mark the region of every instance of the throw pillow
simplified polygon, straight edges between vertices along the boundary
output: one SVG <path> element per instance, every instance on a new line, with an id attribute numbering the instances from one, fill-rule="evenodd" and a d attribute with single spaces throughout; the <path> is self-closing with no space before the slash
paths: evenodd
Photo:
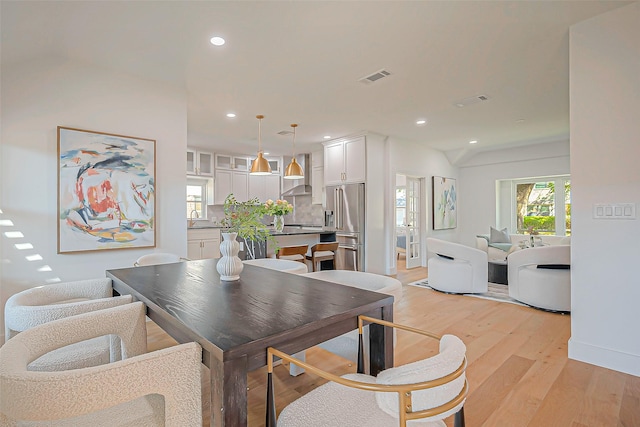
<path id="1" fill-rule="evenodd" d="M 510 235 L 509 234 L 507 228 L 501 229 L 503 230 L 498 230 L 493 227 L 490 227 L 490 236 L 489 243 L 511 243 Z"/>

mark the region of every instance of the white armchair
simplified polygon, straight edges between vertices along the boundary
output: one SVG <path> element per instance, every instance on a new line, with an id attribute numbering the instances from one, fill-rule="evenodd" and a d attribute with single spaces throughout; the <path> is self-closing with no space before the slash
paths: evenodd
<path id="1" fill-rule="evenodd" d="M 555 245 L 536 247 L 513 252 L 507 257 L 508 270 L 509 296 L 528 305 L 546 310 L 567 312 L 571 310 L 571 277 L 570 270 L 571 258 L 569 245 Z"/>
<path id="2" fill-rule="evenodd" d="M 402 288 L 402 283 L 398 280 L 392 277 L 365 272 L 344 270 L 325 270 L 304 274 L 307 276 L 318 279 L 390 295 L 394 296 L 394 304 L 400 301 L 403 293 Z M 358 357 L 358 330 L 352 331 L 319 344 L 318 346 L 330 352 L 357 363 Z M 368 327 L 365 327 L 363 332 L 365 352 L 368 351 L 369 341 Z M 290 373 L 294 376 L 299 368 L 293 364 Z M 304 359 L 303 353 L 297 353 L 296 357 Z M 365 367 L 367 367 L 367 362 L 365 359 Z"/>
<path id="3" fill-rule="evenodd" d="M 430 256 L 428 260 L 428 280 L 430 288 L 449 293 L 483 293 L 488 291 L 488 260 L 486 252 L 460 244 L 433 238 L 426 238 L 427 249 Z"/>
<path id="4" fill-rule="evenodd" d="M 174 427 L 202 425 L 201 380 L 201 347 L 196 343 L 188 343 L 145 354 L 146 343 L 145 306 L 140 302 L 78 315 L 40 325 L 23 332 L 6 342 L 0 349 L 0 425 L 59 426 L 161 426 Z M 30 372 L 27 367 L 36 358 L 54 349 L 81 341 L 116 333 L 122 340 L 123 360 L 109 364 L 65 371 L 47 372 Z"/>
<path id="5" fill-rule="evenodd" d="M 446 335 L 441 338 L 427 332 L 390 323 L 384 325 L 407 330 L 440 340 L 439 353 L 429 358 L 384 370 L 375 377 L 363 374 L 349 374 L 341 377 L 328 373 L 273 348 L 268 348 L 267 427 L 276 427 L 276 414 L 272 376 L 274 355 L 292 363 L 300 364 L 308 371 L 330 381 L 304 395 L 284 408 L 277 419 L 277 427 L 354 427 L 445 426 L 443 419 L 455 414 L 454 426 L 463 427 L 465 423 L 463 407 L 468 391 L 468 385 L 465 378 L 466 360 L 466 347 L 460 339 L 453 335 Z M 362 317 L 370 322 L 376 320 Z"/>
<path id="6" fill-rule="evenodd" d="M 108 277 L 47 285 L 28 289 L 11 296 L 5 304 L 5 339 L 9 339 L 28 329 L 55 320 L 71 316 L 130 303 L 133 298 L 129 295 L 113 297 L 112 282 Z M 99 337 L 86 342 L 72 345 L 52 352 L 32 362 L 29 367 L 32 370 L 54 370 L 78 368 L 97 365 L 120 359 L 120 340 L 116 337 Z"/>

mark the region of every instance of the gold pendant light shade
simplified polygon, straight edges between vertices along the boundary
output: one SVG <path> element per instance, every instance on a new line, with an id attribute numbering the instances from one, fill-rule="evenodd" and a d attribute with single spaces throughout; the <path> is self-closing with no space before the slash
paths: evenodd
<path id="1" fill-rule="evenodd" d="M 263 152 L 261 146 L 261 120 L 265 117 L 262 115 L 257 115 L 256 117 L 259 121 L 259 130 L 258 141 L 259 145 L 258 149 L 257 158 L 253 162 L 250 173 L 252 175 L 268 175 L 272 174 L 272 171 L 268 161 L 263 157 Z"/>
<path id="2" fill-rule="evenodd" d="M 304 179 L 304 171 L 302 167 L 297 162 L 295 156 L 296 155 L 295 150 L 295 140 L 296 130 L 297 124 L 290 124 L 293 129 L 293 157 L 291 163 L 287 167 L 285 171 L 284 179 Z"/>
<path id="3" fill-rule="evenodd" d="M 303 179 L 304 177 L 304 172 L 302 168 L 295 158 L 293 158 L 291 162 L 287 167 L 285 171 L 285 175 L 284 178 L 287 179 Z"/>

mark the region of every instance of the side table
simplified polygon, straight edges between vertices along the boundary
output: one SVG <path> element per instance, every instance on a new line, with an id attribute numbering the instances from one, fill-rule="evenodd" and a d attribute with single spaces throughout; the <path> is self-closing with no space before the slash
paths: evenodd
<path id="1" fill-rule="evenodd" d="M 488 281 L 492 283 L 496 283 L 506 285 L 508 285 L 508 275 L 507 260 L 489 260 L 488 263 Z"/>

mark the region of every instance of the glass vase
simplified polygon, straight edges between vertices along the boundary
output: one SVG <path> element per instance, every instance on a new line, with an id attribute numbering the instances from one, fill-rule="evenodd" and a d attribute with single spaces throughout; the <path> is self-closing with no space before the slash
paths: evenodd
<path id="1" fill-rule="evenodd" d="M 273 225 L 276 232 L 282 232 L 284 227 L 284 216 L 282 215 L 274 215 L 273 221 Z"/>

